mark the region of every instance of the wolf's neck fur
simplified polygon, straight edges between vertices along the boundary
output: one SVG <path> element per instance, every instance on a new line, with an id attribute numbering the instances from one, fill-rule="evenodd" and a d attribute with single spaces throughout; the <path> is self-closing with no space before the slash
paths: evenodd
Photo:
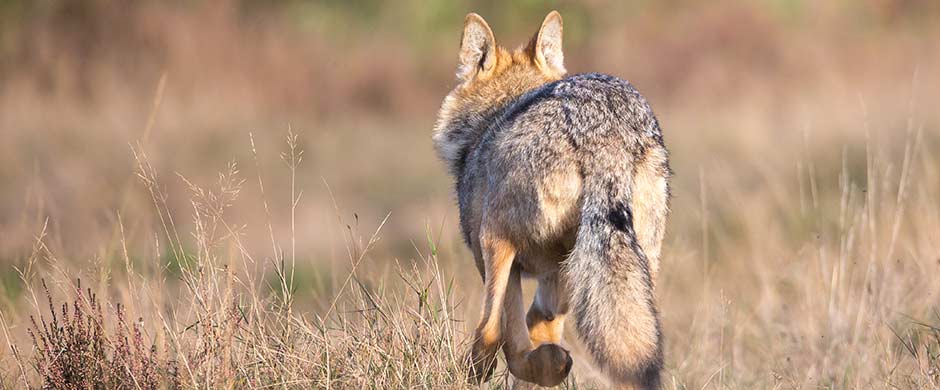
<path id="1" fill-rule="evenodd" d="M 437 150 L 442 159 L 446 161 L 452 173 L 456 175 L 462 170 L 463 163 L 468 153 L 483 135 L 487 128 L 510 104 L 514 100 L 527 91 L 523 90 L 513 93 L 506 93 L 492 99 L 460 99 L 455 96 L 456 91 L 447 96 L 442 104 L 434 130 L 434 142 Z M 457 104 L 459 100 L 463 100 L 463 104 Z"/>
<path id="2" fill-rule="evenodd" d="M 533 58 L 533 51 L 522 47 L 512 52 L 499 47 L 496 51 L 496 65 L 489 75 L 480 79 L 472 79 L 457 87 L 444 99 L 439 112 L 434 135 L 435 146 L 439 154 L 455 175 L 460 173 L 463 161 L 491 124 L 515 100 L 527 92 L 564 77 L 563 73 L 546 74 L 538 69 Z"/>

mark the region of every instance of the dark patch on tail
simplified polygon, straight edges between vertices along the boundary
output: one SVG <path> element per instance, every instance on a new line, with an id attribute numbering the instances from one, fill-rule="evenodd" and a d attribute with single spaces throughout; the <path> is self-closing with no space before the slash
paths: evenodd
<path id="1" fill-rule="evenodd" d="M 619 202 L 612 207 L 607 216 L 608 221 L 618 230 L 623 232 L 632 233 L 633 231 L 633 217 L 631 209 L 622 202 Z"/>

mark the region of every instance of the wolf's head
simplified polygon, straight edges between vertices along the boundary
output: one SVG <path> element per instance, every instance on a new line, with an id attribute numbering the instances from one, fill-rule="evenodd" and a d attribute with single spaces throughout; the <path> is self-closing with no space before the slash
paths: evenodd
<path id="1" fill-rule="evenodd" d="M 549 82 L 562 78 L 566 72 L 563 62 L 562 43 L 562 17 L 556 10 L 547 15 L 538 31 L 527 44 L 511 51 L 497 45 L 493 32 L 483 18 L 474 13 L 466 15 L 459 52 L 457 73 L 457 86 L 447 95 L 442 104 L 434 131 L 435 146 L 443 159 L 447 161 L 453 170 L 457 170 L 466 150 L 479 134 L 489 113 L 528 91 Z"/>

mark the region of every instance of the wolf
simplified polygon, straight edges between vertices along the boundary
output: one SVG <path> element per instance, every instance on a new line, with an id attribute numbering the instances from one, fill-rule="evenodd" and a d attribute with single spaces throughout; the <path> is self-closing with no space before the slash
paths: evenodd
<path id="1" fill-rule="evenodd" d="M 484 283 L 482 314 L 468 355 L 469 381 L 480 383 L 492 376 L 497 351 L 501 346 L 511 375 L 542 386 L 555 386 L 566 378 L 573 362 L 568 351 L 560 346 L 566 316 L 571 313 L 581 340 L 613 386 L 636 389 L 659 388 L 663 357 L 660 323 L 654 293 L 668 208 L 670 167 L 659 123 L 645 98 L 628 82 L 609 75 L 594 73 L 566 76 L 562 46 L 562 19 L 557 11 L 550 12 L 530 42 L 510 52 L 497 44 L 488 23 L 474 12 L 466 16 L 458 54 L 457 85 L 443 100 L 432 135 L 436 150 L 455 178 L 462 235 L 472 252 Z M 538 287 L 527 313 L 521 289 L 521 277 L 537 278 Z"/>

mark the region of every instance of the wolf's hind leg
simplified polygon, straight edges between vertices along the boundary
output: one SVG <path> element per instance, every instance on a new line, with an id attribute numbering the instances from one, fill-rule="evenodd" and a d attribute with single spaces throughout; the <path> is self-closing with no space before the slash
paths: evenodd
<path id="1" fill-rule="evenodd" d="M 565 379 L 570 370 L 572 363 L 569 353 L 557 344 L 551 343 L 534 346 L 530 339 L 530 333 L 527 324 L 521 286 L 521 273 L 518 267 L 514 267 L 511 272 L 506 290 L 504 320 L 505 320 L 503 348 L 510 371 L 515 377 L 525 381 L 548 387 L 555 386 Z"/>
<path id="2" fill-rule="evenodd" d="M 568 299 L 560 272 L 554 272 L 547 276 L 540 278 L 538 287 L 533 301 L 526 316 L 526 323 L 529 331 L 529 335 L 532 345 L 538 346 L 544 343 L 560 344 L 564 327 L 565 318 L 568 312 Z"/>
<path id="3" fill-rule="evenodd" d="M 516 252 L 515 246 L 506 240 L 489 237 L 483 233 L 480 241 L 483 258 L 484 278 L 484 291 L 482 315 L 475 332 L 475 337 L 469 358 L 470 370 L 468 379 L 475 384 L 488 380 L 496 365 L 496 353 L 503 337 L 502 333 L 503 323 L 502 315 L 507 286 Z"/>

